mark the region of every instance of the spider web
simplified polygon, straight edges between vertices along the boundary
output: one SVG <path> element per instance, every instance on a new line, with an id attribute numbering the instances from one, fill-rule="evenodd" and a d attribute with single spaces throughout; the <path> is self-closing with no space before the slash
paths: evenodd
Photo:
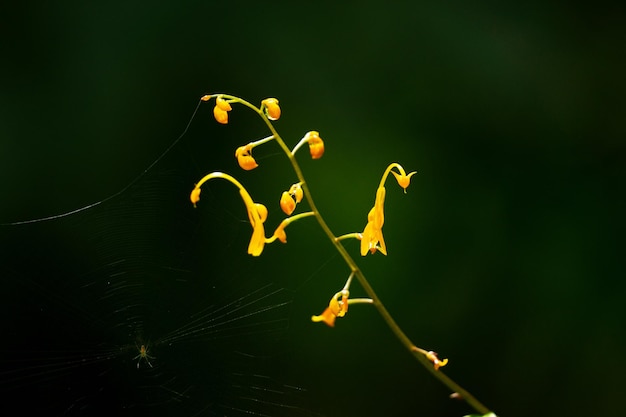
<path id="1" fill-rule="evenodd" d="M 253 271 L 259 259 L 244 255 L 250 231 L 242 206 L 210 203 L 235 198 L 236 193 L 226 187 L 207 187 L 203 192 L 203 209 L 194 210 L 188 200 L 189 179 L 198 175 L 187 168 L 189 155 L 174 148 L 119 194 L 85 210 L 39 222 L 2 226 L 2 274 L 4 283 L 2 321 L 3 344 L 0 365 L 0 390 L 4 399 L 0 407 L 2 415 L 81 415 L 272 416 L 316 416 L 310 409 L 306 389 L 297 382 L 284 380 L 279 371 L 284 341 L 289 339 L 291 306 L 294 292 Z M 143 345 L 147 354 L 139 354 Z"/>

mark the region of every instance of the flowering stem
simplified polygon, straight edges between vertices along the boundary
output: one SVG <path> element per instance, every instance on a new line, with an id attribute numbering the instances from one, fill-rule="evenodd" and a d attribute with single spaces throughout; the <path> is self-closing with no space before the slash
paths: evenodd
<path id="1" fill-rule="evenodd" d="M 261 109 L 238 97 L 222 93 L 222 97 L 241 103 L 256 112 L 263 120 L 271 132 L 273 139 L 277 142 L 288 158 L 298 179 L 303 187 L 304 195 L 317 222 L 335 247 L 351 270 L 351 277 L 355 275 L 370 300 L 361 302 L 372 303 L 388 326 L 405 348 L 441 382 L 462 398 L 479 413 L 483 415 L 490 413 L 489 409 L 480 402 L 476 398 L 446 375 L 434 367 L 432 362 L 429 358 L 429 353 L 414 345 L 410 339 L 395 321 L 375 292 L 361 270 L 342 244 L 341 239 L 354 236 L 347 235 L 336 237 L 331 230 L 317 209 L 300 167 L 295 157 L 295 151 L 302 145 L 302 141 L 291 151 Z M 384 173 L 379 188 L 384 186 L 384 182 L 392 168 L 397 166 L 401 168 L 398 164 L 391 164 Z"/>

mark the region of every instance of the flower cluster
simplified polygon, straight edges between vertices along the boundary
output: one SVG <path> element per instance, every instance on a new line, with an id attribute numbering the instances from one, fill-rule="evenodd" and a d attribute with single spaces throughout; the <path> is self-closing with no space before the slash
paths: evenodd
<path id="1" fill-rule="evenodd" d="M 202 185 L 210 180 L 220 178 L 228 181 L 237 187 L 246 209 L 249 222 L 253 230 L 248 247 L 248 255 L 260 256 L 266 245 L 278 240 L 283 243 L 287 242 L 286 228 L 293 222 L 306 217 L 315 217 L 323 230 L 346 262 L 351 272 L 343 288 L 332 295 L 326 308 L 318 315 L 311 316 L 311 321 L 323 323 L 330 327 L 334 327 L 337 319 L 346 316 L 349 306 L 355 304 L 370 304 L 374 305 L 390 328 L 403 344 L 408 349 L 424 364 L 437 371 L 448 363 L 448 359 L 441 360 L 435 352 L 422 349 L 413 345 L 409 339 L 391 317 L 386 309 L 347 250 L 340 241 L 351 238 L 360 240 L 360 254 L 365 257 L 369 251 L 372 255 L 378 251 L 387 256 L 387 249 L 382 230 L 385 219 L 384 206 L 386 194 L 385 184 L 390 172 L 405 193 L 415 172 L 407 173 L 399 163 L 392 163 L 385 170 L 376 191 L 374 206 L 369 210 L 365 227 L 361 233 L 353 232 L 338 237 L 334 235 L 316 208 L 295 156 L 296 152 L 307 143 L 312 160 L 322 158 L 325 151 L 324 142 L 317 131 L 308 131 L 290 151 L 271 123 L 282 117 L 278 99 L 272 98 L 263 99 L 258 107 L 240 98 L 225 94 L 212 94 L 201 97 L 201 101 L 206 102 L 215 98 L 213 113 L 216 122 L 227 125 L 233 104 L 241 104 L 255 111 L 263 120 L 272 132 L 270 136 L 239 146 L 235 151 L 235 157 L 239 166 L 247 172 L 260 167 L 252 154 L 254 148 L 271 141 L 276 141 L 288 158 L 299 181 L 281 194 L 279 201 L 280 208 L 287 217 L 280 222 L 270 237 L 265 236 L 265 224 L 268 218 L 268 210 L 265 205 L 255 202 L 244 186 L 231 175 L 220 172 L 213 172 L 204 176 L 195 186 L 188 197 L 195 208 L 200 199 Z M 350 298 L 350 286 L 355 275 L 369 298 Z M 485 417 L 496 417 L 492 413 L 465 392 L 464 397 Z M 311 211 L 293 214 L 302 199 L 306 199 Z M 441 374 L 435 372 L 441 381 L 454 389 L 456 384 Z M 141 356 L 152 359 L 147 353 L 147 349 L 142 345 L 137 359 Z"/>
<path id="2" fill-rule="evenodd" d="M 246 207 L 248 218 L 253 230 L 247 252 L 253 256 L 259 256 L 262 252 L 265 245 L 276 240 L 286 243 L 286 234 L 284 229 L 292 222 L 305 217 L 314 216 L 313 212 L 301 213 L 283 220 L 268 239 L 265 235 L 264 224 L 268 216 L 268 210 L 263 204 L 255 203 L 243 185 L 233 177 L 227 174 L 219 172 L 213 172 L 202 178 L 196 185 L 190 195 L 190 200 L 195 207 L 200 200 L 201 186 L 206 182 L 215 178 L 225 179 L 238 187 L 242 199 Z M 270 121 L 278 120 L 282 114 L 278 99 L 272 98 L 267 98 L 261 101 L 261 106 L 257 107 L 237 97 L 223 94 L 204 95 L 200 101 L 208 101 L 215 97 L 215 105 L 213 109 L 213 114 L 217 122 L 227 125 L 229 113 L 232 109 L 231 103 L 240 103 L 255 110 L 260 115 Z M 240 167 L 247 171 L 255 169 L 259 166 L 252 154 L 252 148 L 276 139 L 274 135 L 264 138 L 238 147 L 235 151 L 235 157 Z M 291 216 L 297 204 L 301 202 L 304 196 L 303 183 L 299 182 L 291 186 L 289 190 L 282 194 L 279 204 L 286 216 Z M 318 132 L 308 132 L 300 143 L 309 143 L 312 159 L 319 159 L 322 155 L 325 148 Z"/>

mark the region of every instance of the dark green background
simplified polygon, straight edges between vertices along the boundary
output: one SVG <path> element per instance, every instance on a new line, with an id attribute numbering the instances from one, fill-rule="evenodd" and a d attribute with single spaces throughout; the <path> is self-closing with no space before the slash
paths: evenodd
<path id="1" fill-rule="evenodd" d="M 586 7 L 564 4 L 481 2 L 305 2 L 299 3 L 224 1 L 75 3 L 57 5 L 22 2 L 0 9 L 2 41 L 0 222 L 7 223 L 63 213 L 103 199 L 123 189 L 157 158 L 184 129 L 200 95 L 215 92 L 235 93 L 256 103 L 268 96 L 279 98 L 284 116 L 275 124 L 290 145 L 309 130 L 319 130 L 328 150 L 320 161 L 300 160 L 319 207 L 337 234 L 362 230 L 383 168 L 394 160 L 417 173 L 406 196 L 389 182 L 385 229 L 389 257 L 378 254 L 359 261 L 395 318 L 417 344 L 451 359 L 445 371 L 501 416 L 535 415 L 618 415 L 623 408 L 625 334 L 623 243 L 626 113 L 626 11 L 622 5 L 598 2 Z M 281 219 L 272 201 L 295 180 L 273 143 L 254 150 L 261 167 L 242 174 L 232 158 L 235 147 L 267 135 L 263 125 L 241 106 L 233 110 L 229 126 L 216 125 L 209 105 L 202 107 L 187 136 L 145 176 L 115 199 L 80 214 L 51 222 L 2 227 L 3 315 L 3 365 L 25 346 L 45 350 L 48 338 L 36 336 L 30 312 L 52 287 L 56 305 L 70 305 L 87 274 L 96 283 L 108 278 L 97 274 L 113 259 L 155 258 L 167 266 L 193 269 L 192 282 L 210 270 L 212 282 L 250 290 L 253 281 L 274 283 L 290 290 L 289 328 L 265 373 L 308 390 L 301 406 L 327 416 L 425 415 L 460 416 L 472 411 L 447 399 L 447 392 L 403 350 L 372 309 L 356 307 L 332 330 L 308 321 L 343 284 L 347 271 L 312 221 L 290 226 L 288 245 L 271 245 L 259 260 L 244 256 L 250 229 L 236 193 L 225 184 L 212 186 L 196 212 L 186 203 L 189 190 L 203 174 L 218 169 L 235 173 L 270 210 L 269 225 Z M 146 305 L 165 316 L 186 303 L 143 283 L 155 295 Z M 13 392 L 7 371 L 1 389 L 20 407 L 42 391 L 24 382 Z M 219 415 L 195 398 L 167 411 L 169 415 Z M 67 350 L 82 335 L 65 329 L 53 344 Z M 194 366 L 210 375 L 212 358 L 191 350 Z M 87 404 L 68 394 L 48 414 L 60 414 L 72 404 Z M 154 414 L 160 410 L 147 407 L 128 411 L 133 415 Z M 135 371 L 129 357 L 112 359 Z M 146 265 L 141 262 L 124 270 L 136 274 Z M 111 334 L 106 342 L 122 344 L 122 335 Z M 181 279 L 174 273 L 158 278 L 169 283 Z M 111 258 L 93 255 L 113 246 Z M 357 243 L 345 244 L 356 256 Z M 89 370 L 74 377 L 91 378 Z M 92 238 L 99 231 L 105 244 Z M 153 321 L 153 332 L 164 331 Z"/>

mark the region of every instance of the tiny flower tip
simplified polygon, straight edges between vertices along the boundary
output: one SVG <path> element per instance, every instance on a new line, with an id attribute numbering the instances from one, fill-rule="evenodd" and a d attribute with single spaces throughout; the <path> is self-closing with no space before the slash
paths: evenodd
<path id="1" fill-rule="evenodd" d="M 289 193 L 289 192 L 285 191 L 284 193 L 283 191 L 280 201 L 280 206 L 283 212 L 288 216 L 292 214 L 295 209 L 296 205 L 296 203 Z"/>
<path id="2" fill-rule="evenodd" d="M 446 359 L 441 360 L 437 357 L 437 353 L 432 351 L 430 351 L 426 353 L 426 357 L 432 362 L 433 362 L 434 369 L 437 370 L 441 367 L 447 365 L 448 361 L 447 357 Z"/>
<path id="3" fill-rule="evenodd" d="M 214 117 L 218 123 L 223 124 L 227 124 L 228 122 L 228 112 L 222 109 L 218 106 L 216 105 L 213 110 Z"/>
<path id="4" fill-rule="evenodd" d="M 410 184 L 410 179 L 415 173 L 416 175 L 416 170 L 406 175 L 399 174 L 394 171 L 390 171 L 395 177 L 398 183 L 405 191 L 406 193 L 406 189 Z"/>
<path id="5" fill-rule="evenodd" d="M 201 189 L 199 188 L 194 188 L 191 193 L 190 196 L 190 200 L 194 206 L 195 207 L 196 207 L 196 203 L 200 200 L 200 195 Z"/>
<path id="6" fill-rule="evenodd" d="M 210 95 L 205 95 L 200 98 L 201 101 L 208 101 L 213 97 Z"/>
<path id="7" fill-rule="evenodd" d="M 274 98 L 268 98 L 263 100 L 262 101 L 262 105 L 264 109 L 266 115 L 270 120 L 274 121 L 279 119 L 281 115 L 281 110 L 279 106 L 279 101 Z"/>

